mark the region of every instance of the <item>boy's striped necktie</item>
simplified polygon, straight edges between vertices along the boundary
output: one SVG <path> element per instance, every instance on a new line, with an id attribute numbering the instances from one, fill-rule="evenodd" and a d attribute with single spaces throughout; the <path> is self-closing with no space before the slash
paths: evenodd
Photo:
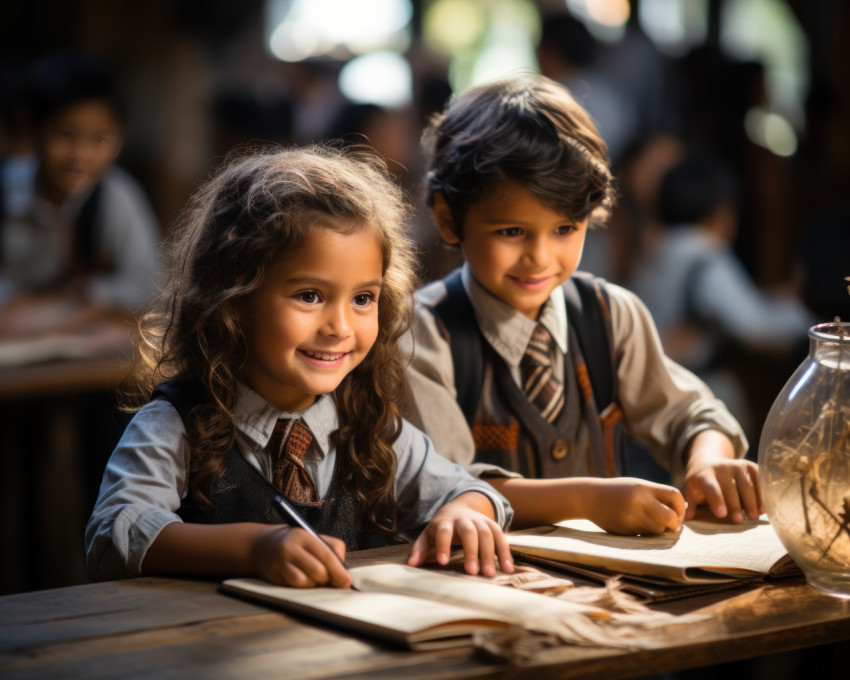
<path id="1" fill-rule="evenodd" d="M 554 374 L 550 355 L 552 346 L 554 342 L 550 334 L 541 324 L 537 324 L 530 339 L 524 355 L 520 363 L 520 371 L 523 390 L 529 400 L 541 411 L 541 415 L 550 423 L 555 422 L 564 408 L 565 400 L 563 385 Z"/>

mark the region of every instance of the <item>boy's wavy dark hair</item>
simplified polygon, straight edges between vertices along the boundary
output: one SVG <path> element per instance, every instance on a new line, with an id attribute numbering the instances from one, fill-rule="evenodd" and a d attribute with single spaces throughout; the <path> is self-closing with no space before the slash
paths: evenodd
<path id="1" fill-rule="evenodd" d="M 395 505 L 393 490 L 396 461 L 392 445 L 400 434 L 401 422 L 397 408 L 403 383 L 403 364 L 396 342 L 409 326 L 415 278 L 413 249 L 404 232 L 410 212 L 401 190 L 388 176 L 385 164 L 372 151 L 315 146 L 297 149 L 269 148 L 237 152 L 195 193 L 169 243 L 169 264 L 161 297 L 154 310 L 142 318 L 135 371 L 124 392 L 127 409 L 140 408 L 161 381 L 182 381 L 200 386 L 205 400 L 193 409 L 186 424 L 192 470 L 190 492 L 200 501 L 207 504 L 209 485 L 223 473 L 223 458 L 236 440 L 232 417 L 239 381 L 244 381 L 248 347 L 237 315 L 241 300 L 260 286 L 267 268 L 281 257 L 293 255 L 318 227 L 348 234 L 365 228 L 375 234 L 383 253 L 383 280 L 378 306 L 379 328 L 377 340 L 364 361 L 342 381 L 333 394 L 341 425 L 333 437 L 346 483 L 361 499 L 369 522 L 389 532 L 394 529 Z"/>
<path id="2" fill-rule="evenodd" d="M 441 194 L 449 207 L 457 235 L 461 240 L 464 220 L 468 208 L 506 181 L 518 182 L 547 207 L 578 222 L 590 217 L 592 226 L 603 225 L 616 196 L 606 147 L 586 112 L 563 86 L 543 76 L 519 76 L 472 88 L 451 100 L 444 111 L 432 119 L 423 136 L 423 147 L 427 160 L 426 193 L 428 204 L 432 206 L 434 194 Z"/>

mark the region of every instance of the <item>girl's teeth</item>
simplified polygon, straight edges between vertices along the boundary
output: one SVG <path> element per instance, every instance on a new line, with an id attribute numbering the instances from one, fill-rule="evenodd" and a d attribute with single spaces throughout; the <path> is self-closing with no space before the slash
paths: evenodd
<path id="1" fill-rule="evenodd" d="M 306 351 L 305 353 L 314 358 L 323 360 L 327 361 L 336 360 L 343 356 L 342 354 L 332 354 L 318 353 Z"/>

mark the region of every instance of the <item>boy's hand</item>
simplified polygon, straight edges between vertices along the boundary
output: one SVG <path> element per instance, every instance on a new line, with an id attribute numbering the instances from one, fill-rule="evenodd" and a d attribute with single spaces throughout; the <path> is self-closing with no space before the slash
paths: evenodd
<path id="1" fill-rule="evenodd" d="M 686 503 L 681 493 L 674 487 L 629 477 L 606 479 L 594 488 L 593 502 L 588 508 L 587 517 L 604 530 L 612 533 L 626 535 L 649 534 L 659 534 L 667 530 L 678 531 L 686 514 Z"/>
<path id="2" fill-rule="evenodd" d="M 501 570 L 507 573 L 513 572 L 513 562 L 506 537 L 494 520 L 491 502 L 485 495 L 475 492 L 467 492 L 444 505 L 435 515 L 414 543 L 407 564 L 411 566 L 418 566 L 434 555 L 438 564 L 445 565 L 449 561 L 452 544 L 461 543 L 464 553 L 464 568 L 467 573 L 474 575 L 480 573 L 491 577 L 496 571 L 494 556 L 498 555 Z"/>
<path id="3" fill-rule="evenodd" d="M 735 459 L 731 442 L 720 432 L 709 430 L 696 435 L 692 443 L 686 467 L 684 487 L 684 495 L 688 505 L 686 520 L 692 518 L 699 504 L 707 504 L 716 517 L 729 519 L 735 523 L 740 523 L 744 518 L 755 519 L 765 512 L 759 484 L 758 467 L 754 462 L 743 459 Z"/>
<path id="4" fill-rule="evenodd" d="M 260 575 L 272 583 L 297 587 L 313 587 L 327 584 L 346 589 L 352 585 L 352 576 L 343 565 L 345 557 L 345 543 L 336 537 L 324 535 L 322 537 L 330 546 L 326 545 L 308 534 L 304 529 L 285 526 L 272 526 L 267 530 L 259 533 L 254 544 L 252 558 Z"/>

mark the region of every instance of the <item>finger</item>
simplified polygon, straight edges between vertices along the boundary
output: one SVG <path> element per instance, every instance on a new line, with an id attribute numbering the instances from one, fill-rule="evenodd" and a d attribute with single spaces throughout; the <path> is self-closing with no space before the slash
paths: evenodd
<path id="1" fill-rule="evenodd" d="M 677 526 L 675 511 L 669 507 L 659 502 L 646 506 L 636 528 L 638 534 L 661 534 L 668 528 L 671 522 Z"/>
<path id="2" fill-rule="evenodd" d="M 503 531 L 494 523 L 492 535 L 495 543 L 495 549 L 498 556 L 500 569 L 506 573 L 512 573 L 514 570 L 514 563 L 507 538 Z"/>
<path id="3" fill-rule="evenodd" d="M 728 511 L 725 499 L 725 495 L 718 480 L 715 476 L 704 476 L 694 481 L 697 489 L 694 493 L 694 498 L 698 500 L 700 494 L 714 515 L 719 518 L 726 518 Z"/>
<path id="4" fill-rule="evenodd" d="M 464 552 L 464 570 L 470 574 L 475 575 L 479 573 L 479 535 L 476 526 L 468 519 L 456 519 L 453 524 L 453 533 L 458 539 Z"/>
<path id="5" fill-rule="evenodd" d="M 695 496 L 697 495 L 692 491 L 690 486 L 687 486 L 683 494 L 686 507 L 685 520 L 689 520 L 694 518 L 699 503 Z"/>
<path id="6" fill-rule="evenodd" d="M 738 494 L 745 514 L 748 519 L 753 520 L 757 519 L 759 514 L 758 509 L 758 501 L 756 489 L 753 486 L 752 479 L 749 474 L 748 469 L 745 467 L 738 470 L 735 477 Z"/>
<path id="7" fill-rule="evenodd" d="M 673 487 L 662 487 L 658 494 L 658 499 L 674 512 L 679 524 L 684 521 L 686 512 L 689 506 L 686 502 L 684 497 L 680 491 Z"/>
<path id="8" fill-rule="evenodd" d="M 493 531 L 488 520 L 485 518 L 477 523 L 477 531 L 478 555 L 481 573 L 487 576 L 494 576 L 496 571 L 495 562 L 495 543 L 493 535 Z"/>
<path id="9" fill-rule="evenodd" d="M 283 584 L 293 587 L 312 587 L 318 585 L 311 579 L 295 564 L 288 562 L 281 568 L 280 572 Z"/>
<path id="10" fill-rule="evenodd" d="M 438 564 L 444 565 L 449 562 L 453 537 L 454 537 L 454 529 L 453 522 L 446 520 L 437 522 L 439 523 L 433 528 L 433 544 L 436 560 Z"/>
<path id="11" fill-rule="evenodd" d="M 427 530 L 423 530 L 412 546 L 410 555 L 407 562 L 408 566 L 418 566 L 422 564 L 426 561 L 431 545 L 431 540 Z"/>
<path id="12" fill-rule="evenodd" d="M 327 568 L 320 558 L 310 550 L 310 544 L 306 543 L 291 551 L 289 558 L 284 563 L 282 570 L 288 583 L 296 587 L 312 587 L 326 584 L 331 579 Z M 321 543 L 312 538 L 312 542 Z M 326 552 L 330 552 L 326 547 Z"/>
<path id="13" fill-rule="evenodd" d="M 341 562 L 345 563 L 346 551 L 346 545 L 344 541 L 336 537 L 322 534 L 322 537 L 326 543 L 330 546 Z"/>
<path id="14" fill-rule="evenodd" d="M 765 513 L 765 509 L 760 484 L 759 470 L 757 465 L 750 465 L 747 471 L 752 485 L 755 491 L 756 500 L 759 516 Z"/>
<path id="15" fill-rule="evenodd" d="M 736 482 L 735 474 L 727 471 L 722 472 L 718 469 L 717 476 L 720 489 L 727 507 L 727 516 L 733 523 L 740 523 L 743 519 L 743 515 L 738 485 Z"/>
<path id="16" fill-rule="evenodd" d="M 303 544 L 305 550 L 321 565 L 321 569 L 315 569 L 312 562 L 309 566 L 313 571 L 304 570 L 307 575 L 315 580 L 319 585 L 330 584 L 337 587 L 346 588 L 351 586 L 352 579 L 337 551 L 327 543 L 322 540 L 310 536 L 308 541 Z M 328 535 L 327 539 L 335 539 Z"/>

